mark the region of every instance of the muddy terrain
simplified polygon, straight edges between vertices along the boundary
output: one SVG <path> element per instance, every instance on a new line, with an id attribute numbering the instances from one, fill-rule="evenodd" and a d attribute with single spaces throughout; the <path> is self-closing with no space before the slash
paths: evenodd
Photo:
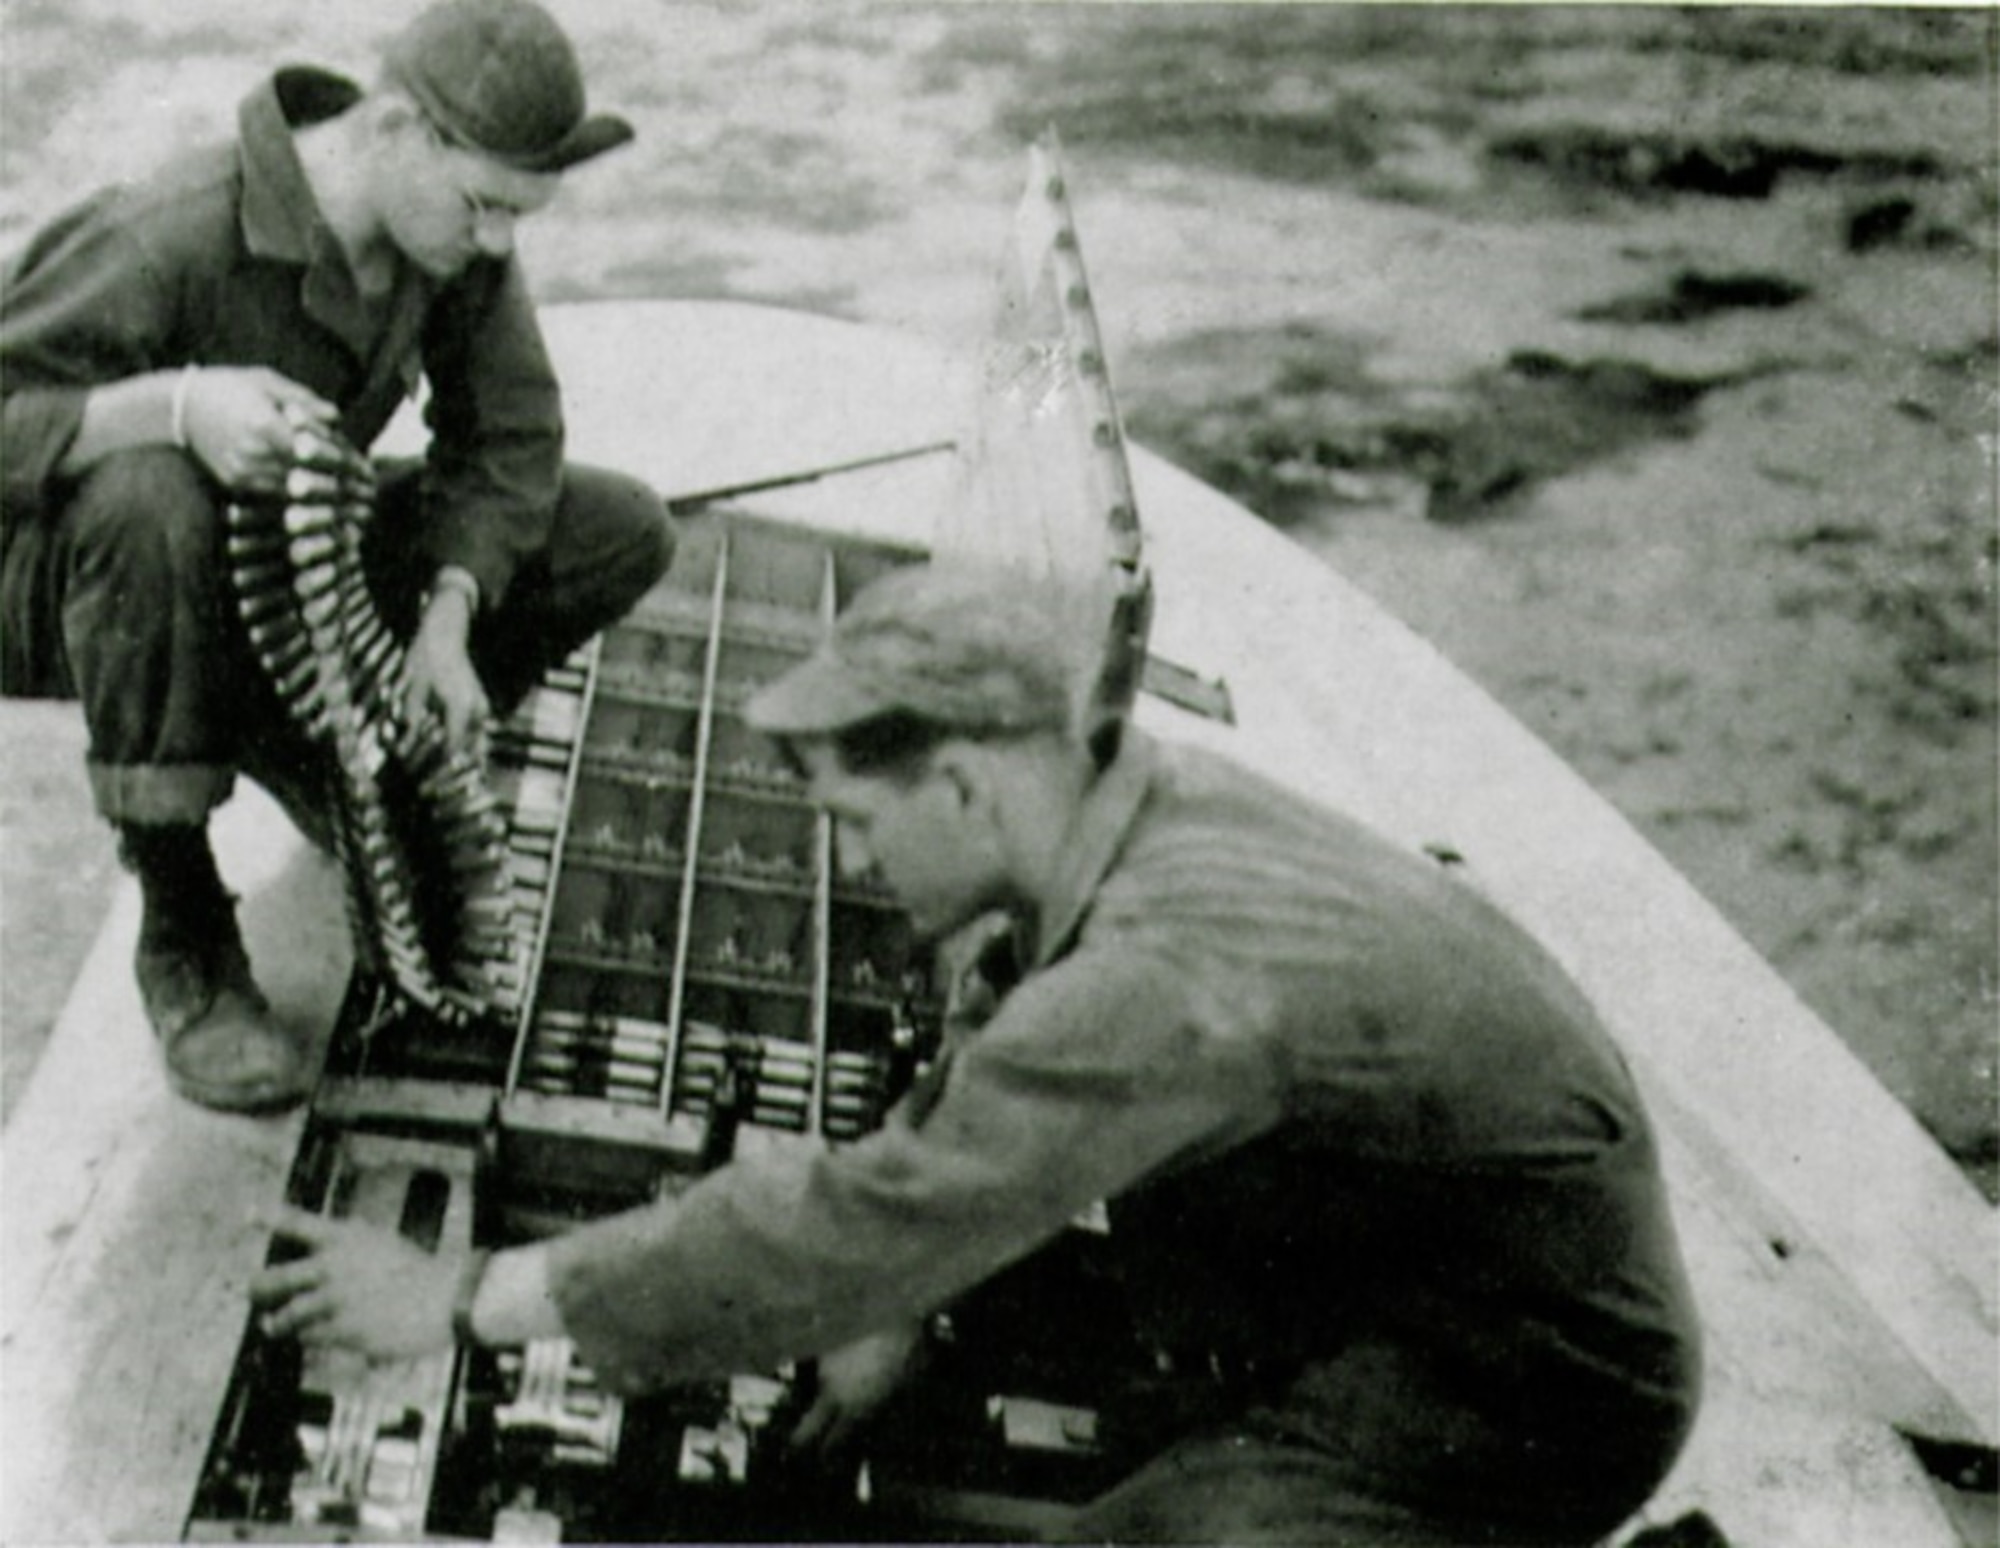
<path id="1" fill-rule="evenodd" d="M 1995 20 L 1989 12 L 1380 6 L 614 4 L 564 4 L 599 98 L 635 119 L 640 142 L 580 174 L 523 243 L 546 299 L 660 296 L 758 299 L 967 338 L 980 329 L 1027 138 L 1058 127 L 1128 425 L 1139 439 L 1242 499 L 1405 617 L 1583 771 L 1711 898 L 1990 1190 L 1996 1174 L 1996 976 L 2000 976 L 1995 701 Z M 1 0 L 0 241 L 9 251 L 78 189 L 138 170 L 179 137 L 227 131 L 236 101 L 271 61 L 312 59 L 359 73 L 404 6 L 358 0 L 297 17 L 239 0 Z M 80 855 L 60 879 L 89 898 L 109 873 L 61 769 L 12 744 L 5 764 L 9 873 L 59 829 L 23 818 L 22 790 L 69 802 Z M 7 892 L 10 1045 L 40 1011 L 16 1001 L 22 967 L 65 968 L 46 915 L 15 881 Z M 76 752 L 68 722 L 34 721 L 34 746 Z"/>

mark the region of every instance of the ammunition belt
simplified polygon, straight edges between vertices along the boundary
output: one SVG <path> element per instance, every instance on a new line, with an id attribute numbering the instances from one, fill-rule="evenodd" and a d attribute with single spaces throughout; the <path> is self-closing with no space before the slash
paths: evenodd
<path id="1" fill-rule="evenodd" d="M 405 708 L 405 651 L 378 615 L 362 570 L 361 537 L 374 512 L 374 472 L 366 459 L 332 432 L 300 424 L 282 494 L 234 496 L 227 508 L 229 571 L 253 652 L 292 718 L 310 740 L 332 752 L 334 850 L 344 873 L 349 924 L 360 963 L 404 1000 L 447 1022 L 460 1024 L 513 1010 L 506 817 L 488 787 L 480 759 L 451 747 L 434 719 L 412 720 Z"/>

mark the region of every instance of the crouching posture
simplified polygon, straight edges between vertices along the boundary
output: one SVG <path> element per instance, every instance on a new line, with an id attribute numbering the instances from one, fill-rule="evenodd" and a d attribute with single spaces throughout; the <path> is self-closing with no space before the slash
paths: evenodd
<path id="1" fill-rule="evenodd" d="M 432 444 L 423 463 L 384 469 L 365 562 L 376 611 L 407 644 L 410 714 L 437 717 L 455 746 L 475 745 L 482 724 L 518 701 L 544 670 L 625 611 L 665 570 L 673 542 L 666 512 L 654 493 L 624 476 L 564 464 L 559 393 L 513 249 L 516 221 L 549 203 L 566 169 L 631 137 L 623 119 L 588 115 L 570 42 L 532 0 L 441 0 L 393 39 L 371 90 L 315 69 L 281 69 L 241 105 L 237 140 L 175 158 L 146 181 L 95 195 L 42 230 L 6 272 L 0 304 L 5 436 L 0 445 L 0 686 L 8 695 L 79 698 L 87 726 L 90 788 L 144 894 L 138 981 L 176 1089 L 213 1108 L 262 1111 L 298 1101 L 308 1079 L 305 1048 L 272 1018 L 255 982 L 207 837 L 207 819 L 244 771 L 271 787 L 311 832 L 315 749 L 302 744 L 254 662 L 229 589 L 223 511 L 232 494 L 282 489 L 298 427 L 309 424 L 365 449 L 427 378 Z"/>
<path id="2" fill-rule="evenodd" d="M 455 1285 L 471 1336 L 494 1343 L 565 1331 L 605 1379 L 631 1389 L 823 1356 L 809 1434 L 850 1430 L 893 1385 L 922 1319 L 1047 1241 L 1094 1201 L 1108 1201 L 1110 1242 L 1146 1341 L 1208 1385 L 1172 1416 L 1107 1408 L 1106 1439 L 1131 1445 L 1126 1477 L 1063 1528 L 1074 1540 L 1267 1543 L 1591 1543 L 1639 1506 L 1677 1455 L 1697 1401 L 1698 1337 L 1648 1123 L 1627 1068 L 1580 992 L 1535 942 L 1447 872 L 1221 758 L 1116 727 L 1078 734 L 1058 623 L 1039 594 L 994 578 L 907 569 L 878 582 L 849 607 L 821 652 L 751 700 L 749 718 L 787 742 L 833 821 L 842 866 L 879 871 L 923 930 L 940 937 L 1003 909 L 1017 920 L 1020 956 L 878 1133 L 837 1152 L 761 1152 L 726 1165 L 675 1198 L 495 1257 L 472 1275 L 371 1229 L 287 1216 L 309 1254 L 265 1273 L 254 1288 L 274 1332 L 395 1354 L 448 1342 Z"/>

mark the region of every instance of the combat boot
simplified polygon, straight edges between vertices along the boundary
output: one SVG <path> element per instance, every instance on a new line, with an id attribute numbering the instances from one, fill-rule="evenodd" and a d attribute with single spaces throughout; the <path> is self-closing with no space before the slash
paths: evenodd
<path id="1" fill-rule="evenodd" d="M 135 969 L 142 1002 L 161 1045 L 169 1081 L 178 1094 L 203 1106 L 231 1113 L 269 1113 L 295 1106 L 307 1095 L 309 1073 L 301 1043 L 276 1023 L 267 1000 L 256 986 L 235 917 L 234 901 L 219 882 L 203 828 L 177 825 L 169 827 L 126 826 L 120 852 L 141 883 L 143 910 Z"/>

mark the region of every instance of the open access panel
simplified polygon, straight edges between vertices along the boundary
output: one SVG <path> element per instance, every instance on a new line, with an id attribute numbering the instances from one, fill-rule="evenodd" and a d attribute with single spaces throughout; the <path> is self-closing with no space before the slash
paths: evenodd
<path id="1" fill-rule="evenodd" d="M 837 875 L 831 831 L 773 742 L 746 727 L 739 710 L 754 687 L 808 654 L 839 608 L 873 577 L 922 555 L 719 510 L 687 521 L 671 573 L 634 613 L 551 676 L 496 738 L 493 778 L 508 818 L 516 1011 L 469 1021 L 433 1019 L 361 969 L 349 988 L 289 1191 L 300 1206 L 388 1225 L 439 1251 L 520 1243 L 682 1190 L 708 1170 L 765 1145 L 852 1143 L 874 1128 L 936 1044 L 942 1007 L 932 968 L 890 896 Z M 812 1397 L 812 1366 L 753 1371 L 626 1401 L 601 1389 L 565 1340 L 376 1366 L 246 1332 L 187 1525 L 192 1540 L 925 1540 L 1020 1538 L 1052 1509 L 1104 1485 L 1093 1395 L 1116 1371 L 1144 1364 L 1093 1256 L 1094 1223 L 1082 1222 L 1048 1249 L 933 1319 L 929 1368 L 876 1427 L 864 1451 L 835 1460 L 792 1454 L 785 1435 Z"/>

